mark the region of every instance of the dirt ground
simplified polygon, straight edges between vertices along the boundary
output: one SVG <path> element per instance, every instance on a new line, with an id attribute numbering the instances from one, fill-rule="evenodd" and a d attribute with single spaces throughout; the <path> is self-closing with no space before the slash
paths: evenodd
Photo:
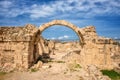
<path id="1" fill-rule="evenodd" d="M 78 70 L 74 71 L 76 70 L 71 71 L 69 70 L 66 64 L 67 63 L 59 63 L 54 62 L 50 63 L 44 64 L 44 66 L 38 70 L 34 72 L 35 71 L 21 72 L 12 72 L 7 74 L 3 76 L 1 76 L 0 80 L 80 80 L 80 74 L 79 76 L 80 71 Z"/>
<path id="2" fill-rule="evenodd" d="M 47 63 L 44 63 L 42 67 L 37 70 L 31 69 L 27 72 L 12 72 L 5 75 L 0 76 L 0 80 L 80 80 L 79 73 L 80 73 L 80 69 L 81 69 L 80 65 L 75 62 L 74 63 L 70 63 L 67 61 L 65 61 L 69 58 L 63 58 L 67 56 L 67 57 L 74 56 L 71 54 L 68 53 L 70 52 L 65 52 L 64 50 L 63 52 L 59 51 L 61 52 L 56 52 L 56 54 L 52 55 L 49 56 L 53 59 L 53 60 Z M 78 54 L 75 55 L 78 56 Z M 77 65 L 77 69 L 76 67 Z"/>

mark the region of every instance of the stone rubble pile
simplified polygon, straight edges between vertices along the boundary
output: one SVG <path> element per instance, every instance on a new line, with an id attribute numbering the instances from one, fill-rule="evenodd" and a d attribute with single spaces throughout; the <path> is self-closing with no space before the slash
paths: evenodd
<path id="1" fill-rule="evenodd" d="M 81 72 L 80 75 L 80 80 L 112 80 L 107 76 L 101 75 L 103 74 L 99 71 L 101 70 L 99 69 L 95 66 L 94 65 L 90 65 L 86 68 L 88 69 L 81 69 L 80 72 Z"/>

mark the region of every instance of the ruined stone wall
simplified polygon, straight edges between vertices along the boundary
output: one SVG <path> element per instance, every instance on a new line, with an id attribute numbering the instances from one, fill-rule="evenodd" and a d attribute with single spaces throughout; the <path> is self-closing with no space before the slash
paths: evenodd
<path id="1" fill-rule="evenodd" d="M 79 47 L 80 52 L 80 56 L 79 54 L 80 61 L 79 61 L 83 67 L 87 67 L 87 65 L 95 65 L 100 68 L 103 69 L 113 69 L 114 67 L 114 59 L 112 57 L 114 54 L 119 53 L 117 46 L 115 41 L 109 38 L 102 37 L 97 34 L 94 26 L 86 26 L 88 27 L 80 28 L 79 29 L 79 30 L 81 33 L 83 37 L 84 43 L 84 44 L 83 48 Z M 50 53 L 48 52 L 50 48 L 51 47 L 47 47 L 48 45 L 45 46 L 45 42 L 43 45 L 43 48 L 45 49 L 43 49 L 45 53 Z M 63 52 L 65 48 L 64 47 L 64 45 L 61 49 L 58 50 L 62 50 L 62 48 L 64 48 L 63 50 Z M 67 51 L 69 51 L 68 49 Z"/>
<path id="2" fill-rule="evenodd" d="M 29 68 L 36 60 L 38 56 L 35 56 L 34 56 L 33 52 L 34 52 L 34 48 L 35 36 L 37 32 L 37 29 L 32 25 L 27 25 L 24 27 L 0 27 L 0 70 L 10 71 L 11 69 L 15 69 L 20 70 Z M 37 55 L 37 53 L 34 54 Z M 33 59 L 33 55 L 34 57 Z"/>
<path id="3" fill-rule="evenodd" d="M 29 24 L 23 27 L 0 27 L 0 70 L 4 70 L 17 69 L 25 69 L 30 67 L 35 63 L 36 63 L 39 56 L 44 56 L 42 55 L 47 54 L 49 55 L 54 49 L 54 42 L 43 39 L 41 35 L 40 37 L 42 31 L 50 26 L 60 24 L 66 26 L 67 26 L 75 31 L 78 35 L 81 40 L 82 38 L 82 47 L 78 47 L 80 53 L 79 58 L 81 65 L 84 67 L 92 64 L 97 66 L 102 69 L 110 69 L 114 68 L 114 61 L 116 61 L 117 63 L 117 65 L 120 64 L 118 59 L 114 59 L 114 54 L 119 55 L 120 51 L 120 46 L 116 45 L 116 43 L 115 41 L 111 39 L 98 36 L 97 34 L 94 26 L 90 26 L 83 28 L 78 28 L 64 21 L 62 21 L 56 20 L 58 21 L 54 21 L 45 25 L 42 26 L 44 27 L 39 29 L 32 25 Z M 68 47 L 72 45 L 67 45 L 64 47 Z M 80 44 L 79 46 L 81 46 Z M 118 62 L 117 61 L 118 60 Z"/>
<path id="4" fill-rule="evenodd" d="M 85 42 L 84 48 L 80 51 L 82 51 L 81 53 L 81 57 L 80 55 L 81 59 L 81 64 L 84 66 L 88 65 L 93 64 L 97 66 L 102 69 L 113 69 L 114 67 L 113 63 L 114 63 L 112 58 L 112 54 L 113 56 L 114 54 L 119 52 L 118 51 L 116 48 L 118 46 L 114 43 L 116 43 L 115 41 L 111 39 L 98 36 L 97 35 L 95 28 L 96 27 L 90 26 L 80 29 L 81 33 L 82 32 Z"/>
<path id="5" fill-rule="evenodd" d="M 0 41 L 0 66 L 4 68 L 10 67 L 8 68 L 14 68 L 19 69 L 23 67 L 24 68 L 28 68 L 28 53 L 29 45 L 28 47 L 29 43 L 27 42 L 9 42 L 5 41 L 7 42 L 3 42 L 1 43 Z"/>

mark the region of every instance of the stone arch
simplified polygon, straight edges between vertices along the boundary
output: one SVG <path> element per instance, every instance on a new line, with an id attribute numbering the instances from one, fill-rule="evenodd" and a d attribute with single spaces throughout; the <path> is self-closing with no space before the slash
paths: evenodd
<path id="1" fill-rule="evenodd" d="M 56 25 L 60 25 L 65 26 L 71 29 L 78 35 L 80 42 L 81 47 L 83 47 L 84 41 L 84 40 L 83 36 L 78 27 L 64 20 L 54 20 L 50 22 L 44 24 L 39 27 L 40 33 L 40 34 L 46 29 L 52 26 Z"/>

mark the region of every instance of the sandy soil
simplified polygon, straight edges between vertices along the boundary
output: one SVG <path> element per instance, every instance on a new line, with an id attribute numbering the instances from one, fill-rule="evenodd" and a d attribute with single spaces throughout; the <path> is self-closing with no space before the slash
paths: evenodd
<path id="1" fill-rule="evenodd" d="M 14 72 L 7 74 L 6 75 L 1 78 L 3 79 L 0 79 L 1 80 L 80 80 L 80 74 L 79 76 L 80 71 L 69 71 L 67 66 L 66 63 L 61 63 L 51 62 L 53 63 L 48 63 L 43 65 L 43 68 L 39 68 L 41 69 L 35 72 L 27 71 L 29 72 Z"/>
<path id="2" fill-rule="evenodd" d="M 48 63 L 44 63 L 42 67 L 43 68 L 41 68 L 35 72 L 33 71 L 31 71 L 31 69 L 27 72 L 15 72 L 9 73 L 3 76 L 1 76 L 0 80 L 80 80 L 79 75 L 80 71 L 78 70 L 79 71 L 74 70 L 76 71 L 69 71 L 74 67 L 68 67 L 70 66 L 68 62 L 67 61 L 63 61 L 63 58 L 61 58 L 69 53 L 65 53 L 61 52 L 63 53 L 58 53 L 55 55 L 51 55 L 51 59 L 52 57 L 53 59 L 54 60 Z M 77 63 L 73 63 L 73 64 L 70 65 L 72 66 L 77 65 L 75 64 Z"/>

